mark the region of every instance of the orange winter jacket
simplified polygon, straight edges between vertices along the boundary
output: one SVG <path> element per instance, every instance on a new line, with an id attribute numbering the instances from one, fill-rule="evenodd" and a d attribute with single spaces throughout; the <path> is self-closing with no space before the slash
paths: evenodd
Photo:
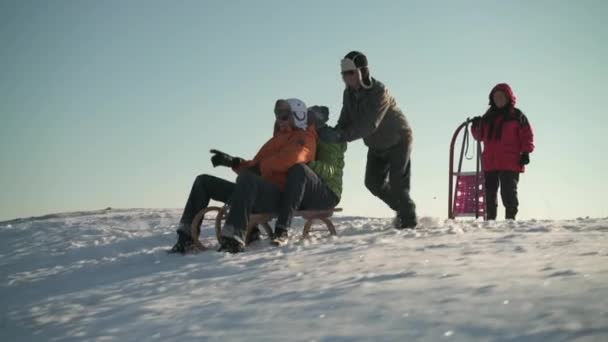
<path id="1" fill-rule="evenodd" d="M 254 166 L 258 166 L 262 177 L 278 186 L 282 192 L 285 187 L 288 170 L 294 165 L 302 163 L 308 163 L 316 159 L 316 148 L 317 134 L 315 129 L 312 125 L 306 130 L 292 129 L 276 132 L 274 136 L 267 142 L 262 147 L 253 159 L 242 163 L 234 170 L 238 173 L 243 170 Z"/>

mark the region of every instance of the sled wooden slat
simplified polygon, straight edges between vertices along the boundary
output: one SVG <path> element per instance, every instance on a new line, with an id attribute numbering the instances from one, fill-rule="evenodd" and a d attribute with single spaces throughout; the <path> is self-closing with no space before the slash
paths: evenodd
<path id="1" fill-rule="evenodd" d="M 331 235 L 337 235 L 336 229 L 331 219 L 334 213 L 342 211 L 341 207 L 327 210 L 309 210 L 297 211 L 293 217 L 300 217 L 306 220 L 302 234 L 303 238 L 308 238 L 312 227 L 315 223 L 320 222 L 324 224 Z M 200 231 L 200 227 L 206 215 L 211 212 L 216 212 L 215 221 L 215 231 L 218 242 L 220 241 L 223 222 L 226 218 L 226 208 L 214 207 L 209 207 L 200 211 L 195 217 L 192 224 L 192 235 L 195 245 L 202 250 L 207 248 L 199 241 Z M 261 226 L 269 237 L 273 237 L 273 231 L 270 225 L 270 221 L 276 218 L 277 214 L 263 213 L 256 213 L 249 216 L 249 222 L 246 233 L 247 241 L 255 226 Z"/>

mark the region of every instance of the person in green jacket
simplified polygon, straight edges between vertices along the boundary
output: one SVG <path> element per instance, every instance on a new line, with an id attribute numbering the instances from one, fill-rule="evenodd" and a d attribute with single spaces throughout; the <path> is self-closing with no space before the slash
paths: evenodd
<path id="1" fill-rule="evenodd" d="M 283 195 L 275 228 L 274 242 L 279 244 L 285 242 L 288 238 L 288 233 L 295 210 L 324 210 L 336 207 L 340 201 L 342 193 L 342 181 L 344 165 L 344 157 L 347 147 L 347 143 L 328 143 L 318 140 L 316 159 L 308 164 L 296 164 L 288 171 L 287 184 Z M 309 108 L 308 117 L 319 128 L 325 126 L 328 120 L 329 112 L 328 108 L 323 106 L 314 106 Z"/>

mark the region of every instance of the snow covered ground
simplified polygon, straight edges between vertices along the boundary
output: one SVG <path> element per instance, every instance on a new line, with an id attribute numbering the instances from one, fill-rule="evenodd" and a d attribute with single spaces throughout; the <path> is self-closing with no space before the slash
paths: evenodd
<path id="1" fill-rule="evenodd" d="M 340 237 L 330 238 L 320 231 L 309 241 L 295 240 L 285 247 L 275 248 L 262 240 L 240 255 L 230 255 L 211 251 L 189 256 L 168 255 L 164 251 L 175 242 L 174 227 L 179 211 L 135 209 L 61 214 L 0 223 L 0 341 L 346 341 L 357 340 L 380 341 L 608 341 L 608 219 L 581 219 L 570 221 L 526 221 L 513 223 L 455 222 L 424 219 L 421 230 L 403 233 L 390 228 L 390 220 L 353 217 L 335 218 Z M 209 222 L 202 233 L 212 242 Z"/>

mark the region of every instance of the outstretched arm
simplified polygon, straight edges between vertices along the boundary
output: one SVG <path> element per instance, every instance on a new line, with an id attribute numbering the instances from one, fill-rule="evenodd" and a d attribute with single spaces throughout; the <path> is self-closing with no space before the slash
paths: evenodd
<path id="1" fill-rule="evenodd" d="M 351 122 L 348 126 L 339 128 L 344 141 L 353 141 L 362 138 L 364 138 L 374 133 L 384 118 L 391 105 L 391 98 L 386 88 L 378 88 L 373 90 L 373 94 L 370 94 L 370 100 L 362 107 L 362 116 L 355 121 Z"/>

